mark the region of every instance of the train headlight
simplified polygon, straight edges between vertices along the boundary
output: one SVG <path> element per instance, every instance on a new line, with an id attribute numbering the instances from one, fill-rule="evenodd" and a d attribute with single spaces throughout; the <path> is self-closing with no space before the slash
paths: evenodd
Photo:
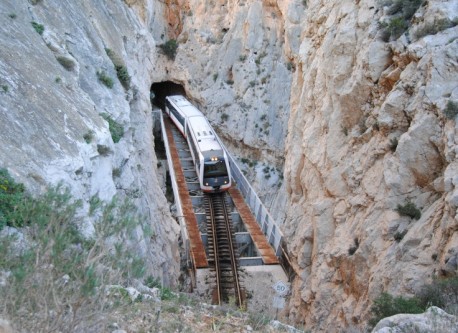
<path id="1" fill-rule="evenodd" d="M 210 184 L 206 183 L 204 184 L 207 186 Z"/>
<path id="2" fill-rule="evenodd" d="M 227 184 L 227 181 L 225 179 L 224 183 Z"/>

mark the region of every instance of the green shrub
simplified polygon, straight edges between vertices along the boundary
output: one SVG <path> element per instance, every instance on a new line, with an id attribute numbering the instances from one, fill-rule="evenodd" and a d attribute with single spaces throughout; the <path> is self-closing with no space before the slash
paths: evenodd
<path id="1" fill-rule="evenodd" d="M 234 83 L 234 81 L 230 79 L 229 79 L 225 82 L 229 85 L 233 85 Z"/>
<path id="2" fill-rule="evenodd" d="M 11 13 L 8 15 L 11 19 L 15 19 L 17 16 L 15 13 Z"/>
<path id="3" fill-rule="evenodd" d="M 416 297 L 417 297 L 421 306 L 425 309 L 431 306 L 436 306 L 441 308 L 447 312 L 454 315 L 458 314 L 458 277 L 450 277 L 452 278 L 440 279 L 435 280 L 430 284 L 425 285 L 416 293 Z"/>
<path id="4" fill-rule="evenodd" d="M 117 74 L 117 76 L 124 88 L 128 89 L 130 86 L 131 77 L 129 76 L 127 68 L 123 65 L 116 65 L 115 67 Z"/>
<path id="5" fill-rule="evenodd" d="M 31 23 L 33 27 L 38 34 L 42 35 L 44 31 L 45 30 L 44 25 L 38 23 L 34 21 L 31 22 Z"/>
<path id="6" fill-rule="evenodd" d="M 6 85 L 2 85 L 1 87 L 4 93 L 7 93 L 9 91 L 9 87 Z"/>
<path id="7" fill-rule="evenodd" d="M 435 19 L 433 23 L 426 24 L 422 27 L 416 30 L 415 34 L 415 38 L 418 39 L 425 36 L 430 35 L 434 35 L 442 31 L 455 26 L 458 25 L 458 19 L 450 20 L 447 18 L 443 18 L 445 19 Z"/>
<path id="8" fill-rule="evenodd" d="M 229 119 L 229 115 L 225 113 L 221 114 L 221 120 L 223 121 L 227 121 Z"/>
<path id="9" fill-rule="evenodd" d="M 114 168 L 112 171 L 112 177 L 115 178 L 120 177 L 122 172 L 120 168 Z"/>
<path id="10" fill-rule="evenodd" d="M 400 242 L 404 237 L 407 233 L 407 230 L 406 230 L 399 232 L 399 231 L 395 233 L 393 237 L 396 242 Z"/>
<path id="11" fill-rule="evenodd" d="M 123 136 L 124 134 L 124 127 L 113 119 L 110 115 L 109 115 L 105 113 L 101 115 L 108 123 L 111 136 L 114 143 L 118 143 Z"/>
<path id="12" fill-rule="evenodd" d="M 83 135 L 83 138 L 87 144 L 91 143 L 94 138 L 94 131 L 90 130 L 88 132 Z"/>
<path id="13" fill-rule="evenodd" d="M 144 283 L 147 287 L 152 288 L 160 288 L 161 286 L 161 284 L 159 280 L 153 276 L 149 275 L 151 276 L 146 277 L 144 281 Z"/>
<path id="14" fill-rule="evenodd" d="M 163 287 L 160 281 L 156 278 L 152 276 L 148 276 L 144 281 L 144 283 L 147 287 L 152 288 L 157 288 L 160 290 L 160 294 L 161 300 L 171 300 L 177 298 L 176 294 L 173 293 L 169 288 L 165 287 Z"/>
<path id="15" fill-rule="evenodd" d="M 114 51 L 109 48 L 105 48 L 105 51 L 109 58 L 113 61 L 114 58 L 115 60 L 116 56 L 116 55 Z"/>
<path id="16" fill-rule="evenodd" d="M 160 296 L 161 294 L 161 300 L 171 300 L 176 298 L 176 296 L 169 288 L 165 287 L 161 287 L 160 292 L 161 290 Z"/>
<path id="17" fill-rule="evenodd" d="M 167 57 L 168 59 L 173 60 L 175 59 L 176 53 L 178 48 L 178 44 L 176 40 L 175 39 L 170 39 L 172 40 L 168 40 L 166 43 L 162 44 L 159 46 Z"/>
<path id="18" fill-rule="evenodd" d="M 418 9 L 424 2 L 424 0 L 395 0 L 388 2 L 389 7 L 387 13 L 389 15 L 393 15 L 394 17 L 390 19 L 388 23 L 385 22 L 381 24 L 382 26 L 383 33 L 382 40 L 388 41 L 390 38 L 395 39 L 399 38 L 408 28 L 410 24 L 410 20 Z"/>
<path id="19" fill-rule="evenodd" d="M 269 323 L 271 320 L 265 313 L 261 312 L 250 312 L 249 314 L 249 318 L 248 322 L 251 327 L 252 327 L 254 331 L 267 331 L 265 328 Z"/>
<path id="20" fill-rule="evenodd" d="M 395 17 L 389 21 L 385 28 L 388 31 L 391 38 L 396 39 L 400 37 L 408 28 L 408 24 L 404 18 L 400 17 Z"/>
<path id="21" fill-rule="evenodd" d="M 419 220 L 421 216 L 421 211 L 417 208 L 415 204 L 409 201 L 402 205 L 398 204 L 396 210 L 401 216 L 406 216 Z"/>
<path id="22" fill-rule="evenodd" d="M 0 271 L 12 272 L 0 289 L 0 299 L 2 299 L 2 315 L 12 320 L 19 331 L 34 332 L 49 331 L 50 326 L 56 331 L 66 332 L 81 331 L 107 331 L 107 326 L 113 322 L 112 316 L 122 306 L 127 308 L 130 304 L 124 298 L 107 291 L 111 285 L 124 285 L 132 278 L 142 272 L 135 268 L 141 265 L 139 259 L 135 260 L 125 245 L 133 240 L 129 237 L 140 220 L 131 202 L 115 200 L 99 205 L 93 223 L 95 230 L 93 239 L 84 239 L 77 228 L 82 216 L 76 212 L 83 206 L 81 202 L 72 198 L 69 191 L 59 187 L 49 189 L 45 194 L 34 199 L 27 197 L 20 211 L 23 220 L 27 220 L 31 227 L 20 230 L 25 238 L 32 241 L 34 245 L 18 251 L 11 239 L 7 237 L 0 237 Z M 116 250 L 111 243 L 107 239 L 116 240 Z"/>
<path id="23" fill-rule="evenodd" d="M 418 9 L 424 2 L 426 0 L 395 0 L 393 1 L 389 1 L 388 3 L 389 7 L 387 13 L 389 15 L 396 15 L 400 16 L 406 20 L 410 20 Z"/>
<path id="24" fill-rule="evenodd" d="M 105 52 L 112 62 L 114 66 L 119 80 L 125 89 L 129 89 L 131 80 L 131 78 L 128 72 L 127 68 L 124 64 L 121 58 L 112 50 L 108 48 L 105 48 Z"/>
<path id="25" fill-rule="evenodd" d="M 213 81 L 215 82 L 216 81 L 218 77 L 218 73 L 214 73 L 213 76 Z"/>
<path id="26" fill-rule="evenodd" d="M 6 225 L 20 227 L 24 225 L 24 221 L 20 211 L 24 203 L 25 198 L 27 198 L 24 185 L 15 181 L 6 169 L 0 167 L 0 231 Z"/>
<path id="27" fill-rule="evenodd" d="M 458 114 L 458 103 L 451 100 L 449 100 L 444 110 L 443 111 L 445 115 L 448 119 L 454 119 Z"/>
<path id="28" fill-rule="evenodd" d="M 421 313 L 425 310 L 420 306 L 420 301 L 416 298 L 405 298 L 401 296 L 397 297 L 394 297 L 388 293 L 383 292 L 379 297 L 375 299 L 371 309 L 372 318 L 369 321 L 369 326 L 374 327 L 381 319 L 397 314 L 402 313 L 406 313 L 416 314 Z"/>
<path id="29" fill-rule="evenodd" d="M 96 74 L 100 82 L 101 82 L 106 86 L 111 89 L 113 87 L 114 83 L 112 78 L 107 75 L 105 71 L 97 71 Z"/>
<path id="30" fill-rule="evenodd" d="M 97 150 L 99 154 L 103 156 L 107 156 L 111 153 L 112 153 L 111 149 L 107 146 L 103 145 L 97 145 Z"/>
<path id="31" fill-rule="evenodd" d="M 58 56 L 56 59 L 65 69 L 69 71 L 73 70 L 75 66 L 75 62 L 71 59 L 67 57 L 63 56 Z"/>

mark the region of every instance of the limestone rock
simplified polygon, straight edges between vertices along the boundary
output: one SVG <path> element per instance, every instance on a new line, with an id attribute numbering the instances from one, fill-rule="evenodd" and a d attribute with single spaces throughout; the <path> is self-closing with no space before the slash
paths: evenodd
<path id="1" fill-rule="evenodd" d="M 416 332 L 458 332 L 458 318 L 449 314 L 437 307 L 430 307 L 424 314 L 398 314 L 381 320 L 372 331 L 372 333 L 399 333 L 407 331 L 405 330 Z"/>
<path id="2" fill-rule="evenodd" d="M 13 333 L 13 331 L 9 322 L 5 320 L 1 319 L 0 320 L 0 333 Z"/>
<path id="3" fill-rule="evenodd" d="M 166 207 L 166 202 L 158 183 L 155 166 L 149 96 L 152 68 L 155 61 L 155 42 L 150 34 L 146 34 L 148 22 L 144 22 L 122 2 L 116 4 L 87 1 L 66 4 L 59 1 L 49 0 L 34 3 L 5 1 L 0 4 L 0 9 L 8 23 L 0 27 L 3 38 L 0 42 L 0 83 L 2 87 L 0 102 L 0 167 L 6 167 L 16 180 L 24 183 L 31 192 L 40 193 L 49 185 L 61 183 L 69 187 L 74 197 L 83 201 L 86 211 L 90 196 L 97 195 L 104 200 L 110 200 L 115 194 L 131 198 L 145 218 L 144 223 L 158 236 L 155 241 L 145 236 L 140 226 L 136 233 L 138 242 L 133 245 L 140 256 L 145 258 L 149 271 L 154 271 L 166 284 L 174 284 L 178 271 L 178 256 L 177 227 Z M 114 66 L 105 49 L 110 49 L 125 65 L 132 79 L 128 90 L 117 80 Z M 118 143 L 113 142 L 107 122 L 101 114 L 107 114 L 124 128 L 124 134 Z M 113 81 L 113 88 L 108 88 L 98 78 L 97 73 L 102 71 Z M 81 229 L 89 237 L 93 231 L 90 219 L 85 219 Z M 31 22 L 43 25 L 42 35 L 36 32 Z M 114 169 L 122 177 L 114 177 Z M 149 3 L 149 10 L 155 5 Z"/>

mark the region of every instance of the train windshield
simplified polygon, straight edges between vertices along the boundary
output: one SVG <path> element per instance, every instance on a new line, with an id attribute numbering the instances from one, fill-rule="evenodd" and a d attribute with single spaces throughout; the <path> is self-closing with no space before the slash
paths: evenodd
<path id="1" fill-rule="evenodd" d="M 228 176 L 228 173 L 224 159 L 219 159 L 216 161 L 206 161 L 204 164 L 204 178 L 223 177 Z"/>

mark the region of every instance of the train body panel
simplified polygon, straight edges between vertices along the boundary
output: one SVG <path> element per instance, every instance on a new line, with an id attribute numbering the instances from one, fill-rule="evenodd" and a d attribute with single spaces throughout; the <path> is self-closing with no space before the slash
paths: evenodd
<path id="1" fill-rule="evenodd" d="M 166 99 L 166 111 L 174 123 L 186 139 L 190 148 L 200 185 L 201 190 L 205 192 L 213 192 L 224 191 L 230 188 L 231 184 L 231 178 L 230 169 L 226 152 L 204 115 L 183 96 L 168 96 Z"/>

